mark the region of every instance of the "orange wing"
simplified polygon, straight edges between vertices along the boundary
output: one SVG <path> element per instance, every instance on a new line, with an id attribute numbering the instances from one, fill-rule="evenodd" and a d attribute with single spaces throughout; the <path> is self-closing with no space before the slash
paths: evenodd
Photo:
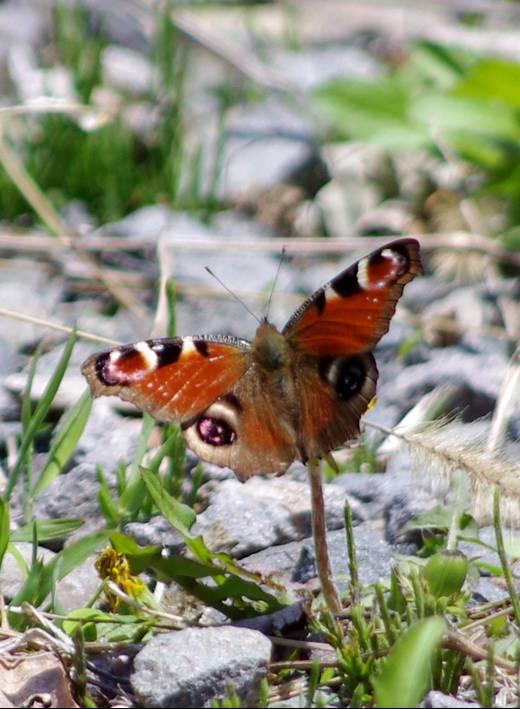
<path id="1" fill-rule="evenodd" d="M 159 420 L 175 423 L 187 421 L 205 409 L 219 397 L 232 389 L 250 365 L 250 343 L 232 338 L 185 337 L 147 340 L 90 356 L 81 367 L 94 396 L 113 395 L 132 403 L 139 409 L 148 412 Z"/>
<path id="2" fill-rule="evenodd" d="M 345 270 L 313 294 L 295 313 L 286 325 L 283 332 L 294 346 L 300 351 L 317 356 L 353 354 L 371 351 L 380 339 L 388 330 L 390 321 L 405 285 L 422 272 L 418 242 L 413 239 L 401 239 L 390 243 L 370 254 Z"/>

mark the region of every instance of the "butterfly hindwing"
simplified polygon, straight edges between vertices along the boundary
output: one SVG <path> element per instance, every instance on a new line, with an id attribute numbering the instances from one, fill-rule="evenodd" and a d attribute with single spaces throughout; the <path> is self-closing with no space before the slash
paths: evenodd
<path id="1" fill-rule="evenodd" d="M 177 423 L 185 421 L 207 408 L 217 398 L 231 389 L 245 372 L 250 364 L 250 343 L 232 338 L 178 337 L 144 341 L 124 346 L 99 354 L 94 354 L 83 364 L 82 371 L 89 383 L 94 396 L 115 395 L 134 404 L 138 409 L 146 411 L 159 420 Z"/>
<path id="2" fill-rule="evenodd" d="M 283 392 L 275 387 L 266 372 L 259 372 L 257 366 L 253 365 L 241 377 L 231 391 L 219 398 L 192 421 L 183 426 L 186 443 L 198 456 L 207 461 L 232 468 L 242 482 L 252 475 L 261 473 L 282 474 L 298 456 L 298 451 L 293 416 L 293 410 Z"/>
<path id="3" fill-rule="evenodd" d="M 413 239 L 401 239 L 390 243 L 370 254 L 345 270 L 313 294 L 295 313 L 282 331 L 297 350 L 311 354 L 325 356 L 361 353 L 371 351 L 387 331 L 397 303 L 406 284 L 422 272 L 418 242 Z"/>

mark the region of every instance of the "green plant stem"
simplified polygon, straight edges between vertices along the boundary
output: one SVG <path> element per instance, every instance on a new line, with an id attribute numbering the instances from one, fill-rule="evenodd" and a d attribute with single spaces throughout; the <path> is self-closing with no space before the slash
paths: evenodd
<path id="1" fill-rule="evenodd" d="M 520 604 L 514 583 L 505 548 L 501 523 L 500 506 L 500 490 L 495 486 L 493 498 L 493 519 L 497 548 L 497 552 L 499 556 L 505 581 L 507 586 L 516 621 L 517 627 L 520 628 Z"/>
<path id="2" fill-rule="evenodd" d="M 342 608 L 337 589 L 333 579 L 332 571 L 328 549 L 326 534 L 326 522 L 323 492 L 323 484 L 321 468 L 317 459 L 311 458 L 307 464 L 311 489 L 312 530 L 315 549 L 317 571 L 326 605 L 332 613 L 339 613 Z"/>
<path id="3" fill-rule="evenodd" d="M 358 568 L 353 529 L 352 516 L 352 511 L 348 501 L 345 501 L 344 510 L 345 529 L 346 533 L 348 557 L 349 561 L 350 581 L 351 593 L 353 602 L 358 602 L 360 595 L 360 586 Z"/>
<path id="4" fill-rule="evenodd" d="M 461 515 L 462 515 L 461 510 L 456 506 L 453 511 L 451 517 L 446 546 L 447 551 L 455 551 L 457 548 L 458 535 L 459 531 Z"/>

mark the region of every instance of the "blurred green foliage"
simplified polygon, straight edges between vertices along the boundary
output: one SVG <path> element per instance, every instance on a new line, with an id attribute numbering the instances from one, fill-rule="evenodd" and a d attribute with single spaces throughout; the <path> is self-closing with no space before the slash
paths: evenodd
<path id="1" fill-rule="evenodd" d="M 422 41 L 411 46 L 407 60 L 382 78 L 371 81 L 354 79 L 333 81 L 317 90 L 314 100 L 330 120 L 338 139 L 354 139 L 369 142 L 389 151 L 411 151 L 425 149 L 444 157 L 452 155 L 470 163 L 483 174 L 483 191 L 508 198 L 512 225 L 520 220 L 520 95 L 520 65 L 504 59 L 481 57 L 471 52 Z"/>

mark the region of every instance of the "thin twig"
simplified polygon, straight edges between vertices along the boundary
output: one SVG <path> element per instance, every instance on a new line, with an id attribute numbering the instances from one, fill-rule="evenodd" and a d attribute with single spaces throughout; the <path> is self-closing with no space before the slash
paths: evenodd
<path id="1" fill-rule="evenodd" d="M 118 346 L 122 343 L 112 339 L 99 336 L 80 330 L 76 330 L 70 327 L 43 319 L 2 308 L 0 308 L 0 316 L 8 317 L 17 320 L 30 323 L 34 325 L 58 331 L 69 335 L 74 333 L 81 338 L 114 346 Z"/>
<path id="2" fill-rule="evenodd" d="M 353 250 L 369 250 L 384 246 L 389 240 L 396 239 L 395 235 L 355 236 L 338 238 L 310 237 L 302 237 L 290 240 L 281 237 L 261 238 L 250 236 L 240 239 L 218 239 L 211 237 L 194 239 L 191 233 L 181 233 L 176 231 L 174 235 L 169 235 L 164 239 L 167 246 L 176 250 L 205 251 L 233 251 L 246 248 L 251 251 L 280 253 L 284 246 L 288 254 L 313 253 L 341 254 Z M 487 254 L 499 261 L 512 265 L 520 265 L 520 255 L 503 247 L 498 241 L 465 231 L 419 234 L 403 234 L 398 238 L 415 238 L 420 242 L 422 250 L 428 252 L 440 248 L 458 251 L 475 251 Z M 94 233 L 81 237 L 81 248 L 85 251 L 105 251 L 136 250 L 155 247 L 157 243 L 156 236 L 142 237 L 138 240 L 129 236 L 102 236 Z M 0 235 L 0 249 L 53 250 L 72 246 L 72 240 L 62 239 L 60 244 L 54 238 L 43 235 L 13 234 L 5 232 Z"/>

